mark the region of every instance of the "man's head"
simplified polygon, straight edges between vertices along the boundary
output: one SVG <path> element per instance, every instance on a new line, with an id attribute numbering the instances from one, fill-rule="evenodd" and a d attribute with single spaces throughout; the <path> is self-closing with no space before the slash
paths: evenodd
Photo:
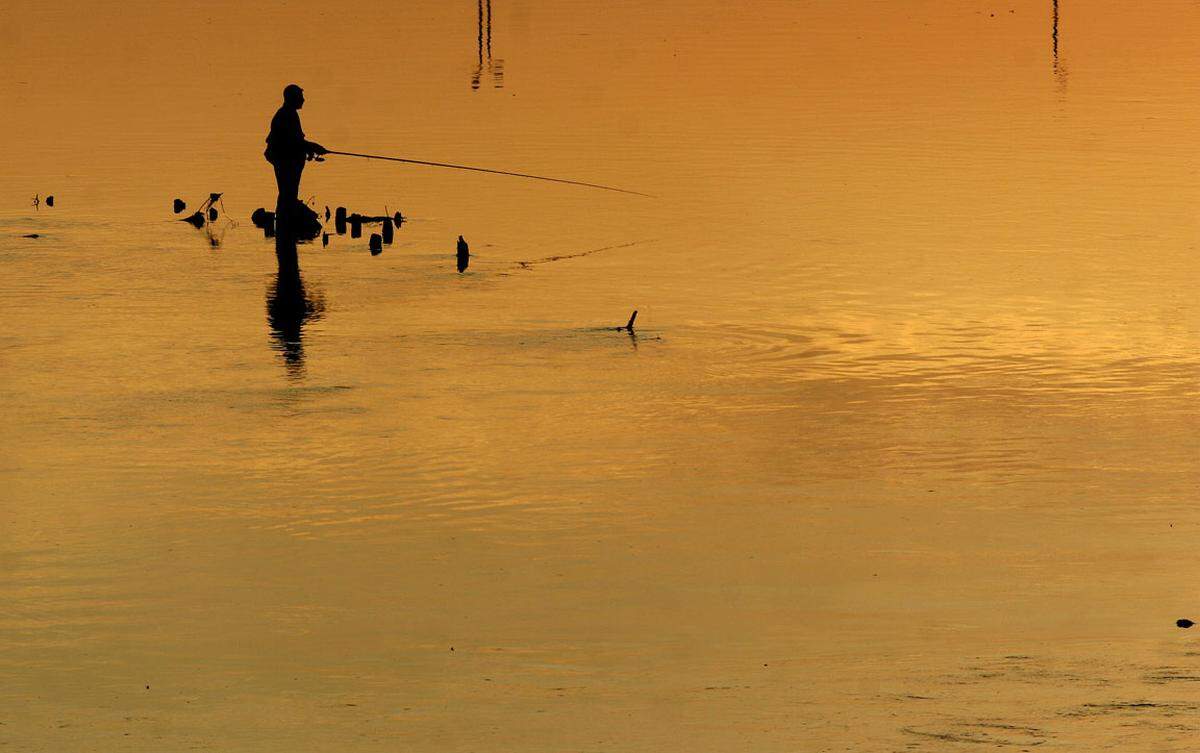
<path id="1" fill-rule="evenodd" d="M 285 104 L 296 109 L 302 108 L 304 101 L 303 91 L 300 86 L 294 84 L 290 84 L 283 90 L 283 99 Z"/>

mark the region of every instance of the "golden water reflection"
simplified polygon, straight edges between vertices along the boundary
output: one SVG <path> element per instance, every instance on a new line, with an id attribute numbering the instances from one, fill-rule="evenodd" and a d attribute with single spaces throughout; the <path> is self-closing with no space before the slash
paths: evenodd
<path id="1" fill-rule="evenodd" d="M 931 750 L 986 746 L 1187 750 L 1199 720 L 1193 635 L 1173 622 L 1194 615 L 1197 354 L 1195 133 L 1199 13 L 1193 3 L 971 3 L 492 3 L 291 5 L 287 13 L 240 4 L 67 6 L 19 1 L 0 30 L 0 137 L 9 148 L 0 167 L 1 369 L 0 494 L 0 735 L 16 749 L 461 750 Z M 263 238 L 247 219 L 275 197 L 261 142 L 284 83 L 305 86 L 304 132 L 331 148 L 479 165 L 630 187 L 660 199 L 335 157 L 305 169 L 301 193 L 317 205 L 411 217 L 377 257 L 361 237 L 292 246 Z M 231 224 L 216 247 L 170 213 L 171 199 L 222 192 Z M 470 268 L 456 271 L 457 237 L 470 240 Z M 31 208 L 33 194 L 55 194 L 56 207 Z M 636 334 L 615 330 L 638 309 Z"/>

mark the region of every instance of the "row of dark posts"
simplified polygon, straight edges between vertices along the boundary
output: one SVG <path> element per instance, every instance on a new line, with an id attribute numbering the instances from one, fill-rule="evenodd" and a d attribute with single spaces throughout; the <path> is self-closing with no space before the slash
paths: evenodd
<path id="1" fill-rule="evenodd" d="M 349 213 L 345 207 L 339 206 L 334 213 L 326 206 L 324 214 L 326 223 L 333 217 L 335 234 L 342 235 L 349 234 L 352 239 L 362 238 L 364 225 L 380 224 L 380 233 L 370 233 L 368 247 L 373 257 L 381 254 L 385 245 L 391 245 L 394 241 L 396 230 L 407 220 L 399 210 L 390 215 L 365 215 L 358 213 Z M 199 210 L 181 220 L 201 229 L 208 222 L 213 222 L 219 217 L 215 203 L 221 200 L 222 193 L 211 193 Z M 300 236 L 313 239 L 320 234 L 324 248 L 329 244 L 329 233 L 323 231 L 319 215 L 304 205 L 303 210 L 297 209 L 298 219 L 301 223 L 310 223 L 309 230 L 299 233 Z M 251 214 L 251 222 L 268 237 L 276 236 L 276 213 L 260 207 Z M 470 255 L 468 245 L 460 234 L 456 248 L 456 265 L 458 272 L 462 273 L 468 268 Z M 173 202 L 173 212 L 178 215 L 186 210 L 188 204 L 177 197 Z"/>

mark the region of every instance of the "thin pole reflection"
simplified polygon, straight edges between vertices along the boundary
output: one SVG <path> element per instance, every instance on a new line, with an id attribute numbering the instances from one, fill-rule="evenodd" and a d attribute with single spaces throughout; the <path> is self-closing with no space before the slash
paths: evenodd
<path id="1" fill-rule="evenodd" d="M 501 89 L 504 85 L 504 59 L 493 58 L 492 47 L 492 15 L 491 0 L 477 0 L 477 62 L 471 76 L 471 88 L 476 91 L 480 88 L 485 68 L 486 57 L 486 70 L 490 77 L 493 89 Z"/>
<path id="2" fill-rule="evenodd" d="M 1060 16 L 1058 0 L 1052 0 L 1052 62 L 1053 74 L 1058 84 L 1060 91 L 1065 89 L 1066 84 L 1067 72 L 1065 65 L 1060 57 Z"/>

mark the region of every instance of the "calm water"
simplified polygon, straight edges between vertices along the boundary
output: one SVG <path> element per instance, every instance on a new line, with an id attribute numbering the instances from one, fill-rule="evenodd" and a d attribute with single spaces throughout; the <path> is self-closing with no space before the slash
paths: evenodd
<path id="1" fill-rule="evenodd" d="M 1200 124 L 1200 9 L 1193 2 L 1060 4 L 1056 48 L 1051 2 L 538 3 L 492 0 L 490 44 L 474 3 L 198 5 L 21 2 L 0 29 L 0 278 L 0 401 L 0 742 L 6 750 L 709 751 L 1048 749 L 1190 750 L 1200 725 L 1200 647 L 1173 620 L 1200 615 L 1196 585 L 1200 321 L 1195 132 Z M 261 140 L 285 82 L 306 87 L 305 131 L 327 147 L 491 166 L 625 186 L 657 199 L 337 157 L 307 169 L 301 194 L 368 214 L 399 209 L 412 218 L 380 257 L 349 236 L 301 247 L 302 291 L 279 277 L 272 244 L 249 224 L 250 211 L 275 200 Z M 230 215 L 209 236 L 173 220 L 171 198 L 197 203 L 218 190 Z M 475 256 L 466 275 L 454 273 L 454 240 L 464 234 Z M 637 336 L 610 331 L 639 309 Z M 56 195 L 55 208 L 29 206 L 34 193 Z"/>

